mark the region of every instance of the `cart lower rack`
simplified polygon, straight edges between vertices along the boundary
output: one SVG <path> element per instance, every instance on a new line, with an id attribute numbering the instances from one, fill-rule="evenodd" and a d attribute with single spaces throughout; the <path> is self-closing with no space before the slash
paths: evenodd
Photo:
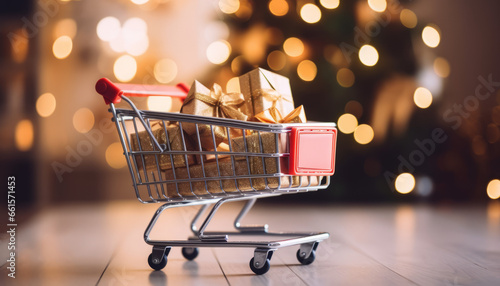
<path id="1" fill-rule="evenodd" d="M 301 245 L 296 255 L 299 262 L 306 265 L 313 262 L 319 242 L 329 237 L 328 233 L 299 233 L 269 232 L 267 226 L 243 226 L 239 223 L 259 198 L 319 190 L 328 187 L 335 165 L 336 125 L 332 123 L 268 124 L 185 114 L 139 110 L 127 96 L 173 96 L 184 99 L 189 89 L 185 86 L 151 86 L 124 84 L 115 84 L 104 78 L 97 81 L 96 90 L 103 96 L 116 125 L 138 200 L 143 203 L 162 203 L 152 218 L 144 234 L 145 243 L 153 246 L 147 263 L 155 270 L 163 269 L 167 263 L 167 257 L 172 247 L 181 247 L 184 258 L 191 260 L 197 257 L 200 247 L 238 247 L 255 248 L 254 256 L 250 261 L 250 267 L 255 274 L 265 274 L 269 269 L 273 251 L 286 246 Z M 186 240 L 153 240 L 149 236 L 160 215 L 167 209 L 194 205 L 201 205 L 191 224 L 193 235 Z M 214 215 L 223 203 L 243 200 L 247 202 L 234 220 L 234 232 L 208 232 L 206 229 Z M 269 237 L 275 240 L 257 241 L 235 240 L 230 238 L 255 235 Z M 128 104 L 130 108 L 115 108 L 122 99 Z M 211 205 L 211 209 L 198 229 L 197 224 Z"/>

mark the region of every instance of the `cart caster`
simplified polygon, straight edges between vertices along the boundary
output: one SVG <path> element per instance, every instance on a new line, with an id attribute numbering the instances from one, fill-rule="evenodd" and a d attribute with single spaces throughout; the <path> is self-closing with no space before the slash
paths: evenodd
<path id="1" fill-rule="evenodd" d="M 164 255 L 162 260 L 158 262 L 159 261 L 153 261 L 153 254 L 150 254 L 148 258 L 148 263 L 151 268 L 157 271 L 162 269 L 166 266 L 167 262 L 167 255 Z"/>
<path id="2" fill-rule="evenodd" d="M 182 250 L 182 254 L 186 259 L 191 261 L 195 259 L 199 254 L 199 248 L 183 247 Z"/>
<path id="3" fill-rule="evenodd" d="M 264 264 L 262 267 L 258 268 L 254 265 L 254 258 L 252 258 L 249 264 L 251 269 L 255 274 L 260 275 L 264 274 L 268 272 L 270 268 L 270 259 L 266 259 Z"/>
<path id="4" fill-rule="evenodd" d="M 305 257 L 306 253 L 305 252 L 301 252 L 301 249 L 299 249 L 296 255 L 299 262 L 304 265 L 308 265 L 314 262 L 315 258 L 315 250 L 312 250 L 308 258 Z"/>

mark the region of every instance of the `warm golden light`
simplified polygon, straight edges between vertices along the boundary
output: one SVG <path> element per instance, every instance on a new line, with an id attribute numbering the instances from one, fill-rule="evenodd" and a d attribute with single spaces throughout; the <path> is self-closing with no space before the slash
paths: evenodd
<path id="1" fill-rule="evenodd" d="M 169 59 L 161 59 L 155 64 L 154 69 L 154 75 L 157 81 L 165 84 L 170 82 L 176 78 L 178 69 L 177 70 L 177 65 L 173 60 Z"/>
<path id="2" fill-rule="evenodd" d="M 354 131 L 354 138 L 356 142 L 363 145 L 369 143 L 373 140 L 374 136 L 374 132 L 371 126 L 370 126 L 366 124 L 361 124 L 356 127 Z"/>
<path id="3" fill-rule="evenodd" d="M 376 12 L 383 12 L 386 10 L 387 6 L 387 1 L 385 0 L 368 0 L 368 4 L 371 9 Z"/>
<path id="4" fill-rule="evenodd" d="M 403 25 L 404 26 L 411 29 L 412 28 L 416 27 L 418 21 L 417 18 L 416 14 L 412 11 L 408 9 L 403 9 L 400 14 L 400 20 Z"/>
<path id="5" fill-rule="evenodd" d="M 65 35 L 68 36 L 73 39 L 75 37 L 77 30 L 77 26 L 76 21 L 70 18 L 66 18 L 61 20 L 57 22 L 53 31 L 53 38 L 56 39 L 60 37 Z"/>
<path id="6" fill-rule="evenodd" d="M 291 38 L 286 39 L 283 45 L 284 52 L 288 55 L 292 57 L 297 57 L 301 55 L 304 51 L 304 46 L 303 42 L 299 39 L 295 37 L 289 37 Z"/>
<path id="7" fill-rule="evenodd" d="M 134 56 L 139 56 L 145 53 L 147 50 L 149 46 L 149 38 L 146 36 L 142 36 L 139 41 L 126 42 L 125 45 L 125 51 L 130 54 Z"/>
<path id="8" fill-rule="evenodd" d="M 227 82 L 226 87 L 226 92 L 229 93 L 235 92 L 236 93 L 240 93 L 240 89 L 239 78 L 237 77 L 233 77 Z"/>
<path id="9" fill-rule="evenodd" d="M 27 119 L 26 119 L 19 121 L 15 129 L 15 141 L 17 149 L 21 151 L 27 151 L 32 148 L 34 137 L 34 130 L 33 125 L 31 121 Z"/>
<path id="10" fill-rule="evenodd" d="M 125 167 L 127 164 L 123 153 L 123 149 L 121 143 L 117 142 L 116 142 L 109 145 L 106 150 L 105 153 L 106 162 L 107 162 L 109 166 L 115 169 L 119 169 Z"/>
<path id="11" fill-rule="evenodd" d="M 450 66 L 447 60 L 441 57 L 439 57 L 435 59 L 433 66 L 435 73 L 440 77 L 445 78 L 449 76 L 450 72 Z"/>
<path id="12" fill-rule="evenodd" d="M 309 60 L 305 60 L 300 62 L 297 68 L 297 73 L 300 78 L 305 81 L 313 81 L 317 74 L 317 68 L 314 62 L 313 62 Z"/>
<path id="13" fill-rule="evenodd" d="M 150 1 L 148 0 L 131 0 L 131 2 L 138 5 L 142 5 Z"/>
<path id="14" fill-rule="evenodd" d="M 303 5 L 300 11 L 300 15 L 303 20 L 308 23 L 317 23 L 321 18 L 321 10 L 315 5 L 310 3 Z"/>
<path id="15" fill-rule="evenodd" d="M 347 113 L 340 116 L 337 122 L 338 128 L 341 132 L 345 134 L 349 134 L 353 133 L 358 125 L 358 123 L 357 119 L 354 115 Z"/>
<path id="16" fill-rule="evenodd" d="M 403 173 L 399 175 L 398 176 L 395 181 L 395 190 L 402 194 L 407 194 L 411 192 L 414 189 L 415 185 L 415 180 L 413 175 L 409 173 Z"/>
<path id="17" fill-rule="evenodd" d="M 150 111 L 169 112 L 171 111 L 173 101 L 171 97 L 165 96 L 149 96 L 147 100 L 147 104 L 148 108 Z"/>
<path id="18" fill-rule="evenodd" d="M 340 1 L 338 0 L 320 0 L 320 4 L 325 8 L 330 9 L 335 9 L 339 7 Z"/>
<path id="19" fill-rule="evenodd" d="M 342 68 L 338 70 L 337 75 L 337 80 L 340 86 L 341 85 L 343 87 L 350 87 L 354 84 L 355 80 L 355 77 L 353 72 L 349 69 L 345 68 Z"/>
<path id="20" fill-rule="evenodd" d="M 94 124 L 94 115 L 92 111 L 90 109 L 86 108 L 81 108 L 77 110 L 73 116 L 73 125 L 76 131 L 80 133 L 86 133 L 90 131 L 93 128 Z"/>
<path id="21" fill-rule="evenodd" d="M 414 103 L 420 108 L 425 109 L 429 107 L 432 103 L 433 99 L 431 92 L 427 89 L 423 87 L 419 87 L 415 90 L 413 100 L 414 98 Z"/>
<path id="22" fill-rule="evenodd" d="M 269 67 L 274 71 L 278 71 L 284 68 L 286 64 L 286 55 L 282 52 L 277 50 L 270 52 L 267 58 L 267 62 Z"/>
<path id="23" fill-rule="evenodd" d="M 440 35 L 436 28 L 429 26 L 427 26 L 423 29 L 422 34 L 422 38 L 425 44 L 430 47 L 433 48 L 437 47 L 439 45 L 440 41 Z"/>
<path id="24" fill-rule="evenodd" d="M 56 100 L 54 96 L 50 93 L 44 93 L 37 99 L 36 104 L 36 109 L 38 114 L 42 117 L 47 117 L 51 115 L 52 115 L 55 110 L 56 106 Z"/>
<path id="25" fill-rule="evenodd" d="M 237 12 L 240 7 L 240 1 L 238 0 L 220 0 L 219 3 L 219 7 L 222 12 L 226 14 L 232 14 Z"/>
<path id="26" fill-rule="evenodd" d="M 271 0 L 269 3 L 269 9 L 272 14 L 276 16 L 283 16 L 287 14 L 289 9 L 289 5 L 288 5 L 287 1 L 283 0 Z"/>
<path id="27" fill-rule="evenodd" d="M 228 58 L 231 52 L 231 48 L 230 44 L 226 41 L 222 40 L 214 42 L 213 43 L 209 45 L 206 51 L 206 54 L 209 61 L 214 64 L 221 64 L 225 62 Z"/>
<path id="28" fill-rule="evenodd" d="M 367 66 L 373 66 L 378 62 L 379 56 L 377 51 L 373 46 L 369 45 L 364 45 L 360 48 L 359 53 L 359 58 L 362 63 Z"/>
<path id="29" fill-rule="evenodd" d="M 117 79 L 122 82 L 127 82 L 133 79 L 134 78 L 137 71 L 137 65 L 136 60 L 132 57 L 128 55 L 123 55 L 116 60 L 114 64 L 114 69 L 113 67 L 114 74 Z"/>
<path id="30" fill-rule="evenodd" d="M 68 36 L 62 36 L 58 38 L 54 41 L 53 48 L 53 52 L 54 56 L 58 59 L 63 59 L 68 57 L 72 51 L 73 45 L 71 38 Z"/>
<path id="31" fill-rule="evenodd" d="M 487 186 L 487 193 L 488 197 L 492 199 L 496 199 L 500 198 L 500 180 L 496 179 L 494 179 L 489 182 Z"/>
<path id="32" fill-rule="evenodd" d="M 106 17 L 100 20 L 98 24 L 96 29 L 98 37 L 102 40 L 105 41 L 110 41 L 118 37 L 120 33 L 121 29 L 121 25 L 119 20 L 117 18 L 113 17 L 109 16 L 111 17 Z"/>

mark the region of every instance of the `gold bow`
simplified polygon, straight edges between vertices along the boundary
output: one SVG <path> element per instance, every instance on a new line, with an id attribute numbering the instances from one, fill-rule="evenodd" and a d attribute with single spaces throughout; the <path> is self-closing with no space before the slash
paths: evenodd
<path id="1" fill-rule="evenodd" d="M 198 114 L 201 115 L 206 115 L 214 117 L 229 118 L 241 120 L 246 121 L 248 116 L 244 114 L 237 109 L 245 101 L 244 96 L 240 93 L 224 93 L 220 85 L 214 83 L 213 87 L 210 91 L 209 95 L 204 94 L 196 92 L 193 96 L 188 98 L 183 104 L 187 104 L 194 99 L 199 100 L 209 105 L 214 107 L 214 111 L 212 115 L 206 114 Z"/>
<path id="2" fill-rule="evenodd" d="M 265 89 L 258 89 L 254 90 L 252 94 L 252 98 L 255 98 L 262 97 L 268 101 L 272 101 L 272 108 L 275 108 L 278 102 L 282 100 L 289 101 L 287 102 L 292 102 L 289 98 L 285 97 L 283 97 L 281 93 L 280 93 L 274 89 L 271 89 L 267 88 Z"/>
<path id="3" fill-rule="evenodd" d="M 255 118 L 264 123 L 270 123 L 274 124 L 283 123 L 303 123 L 307 122 L 304 109 L 302 104 L 284 117 L 282 115 L 280 111 L 276 107 L 272 107 L 256 115 L 255 114 Z"/>

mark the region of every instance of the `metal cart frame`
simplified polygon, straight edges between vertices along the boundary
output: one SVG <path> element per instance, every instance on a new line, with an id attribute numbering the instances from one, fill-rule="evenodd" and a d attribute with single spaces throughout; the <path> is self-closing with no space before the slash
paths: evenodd
<path id="1" fill-rule="evenodd" d="M 289 170 L 287 163 L 292 159 L 294 151 L 289 148 L 290 141 L 298 141 L 292 135 L 305 130 L 321 135 L 328 131 L 332 140 L 330 154 L 334 165 L 336 127 L 334 123 L 293 124 L 268 124 L 175 113 L 147 111 L 139 110 L 131 100 L 125 96 L 151 96 L 156 95 L 185 97 L 188 91 L 186 86 L 180 85 L 176 87 L 115 84 L 106 79 L 100 79 L 96 85 L 96 90 L 103 96 L 115 123 L 124 152 L 137 198 L 142 203 L 163 203 L 156 211 L 144 233 L 144 239 L 147 244 L 152 245 L 152 252 L 148 259 L 149 265 L 156 270 L 163 269 L 167 262 L 167 257 L 172 247 L 182 247 L 182 254 L 186 259 L 193 260 L 199 254 L 198 247 L 236 247 L 255 248 L 254 255 L 250 262 L 250 267 L 255 274 L 265 274 L 269 269 L 273 252 L 282 247 L 300 245 L 297 255 L 298 261 L 305 265 L 313 263 L 319 242 L 328 238 L 329 234 L 325 232 L 304 233 L 298 232 L 268 232 L 268 225 L 258 226 L 242 226 L 240 222 L 252 207 L 258 198 L 312 191 L 328 187 L 334 166 L 330 166 L 332 170 L 301 173 L 294 170 Z M 193 235 L 186 240 L 152 240 L 150 235 L 159 217 L 169 208 L 202 205 L 190 224 Z M 240 130 L 245 143 L 245 150 L 237 152 L 229 142 L 229 150 L 221 151 L 207 151 L 202 149 L 199 129 L 201 125 L 210 127 L 214 145 L 216 146 L 214 129 L 223 127 L 231 143 L 231 130 Z M 207 226 L 222 204 L 228 202 L 247 201 L 235 219 L 233 232 L 206 231 Z M 181 131 L 183 146 L 182 150 L 172 150 L 168 138 L 166 127 L 173 122 L 177 123 L 182 131 L 182 124 L 193 124 L 196 128 L 197 148 L 190 150 L 186 147 L 186 135 Z M 189 169 L 188 156 L 199 156 L 203 170 L 203 156 L 214 156 L 219 176 L 209 177 L 204 172 L 201 178 L 191 177 Z M 175 170 L 172 178 L 164 178 L 159 161 L 159 156 L 169 156 L 174 170 L 174 156 L 184 156 L 187 168 L 188 178 L 176 178 Z M 265 174 L 252 174 L 249 170 L 244 176 L 234 173 L 236 157 L 245 158 L 250 171 L 250 158 L 261 159 Z M 276 144 L 274 153 L 264 153 L 261 135 L 265 133 L 274 136 Z M 167 138 L 167 144 L 160 144 L 151 131 L 153 122 L 162 124 Z M 249 152 L 245 137 L 250 133 L 257 134 L 260 145 L 258 152 Z M 280 238 L 266 241 L 228 240 L 233 237 L 243 236 L 259 235 Z M 222 175 L 220 170 L 224 155 L 226 162 L 232 163 L 233 175 Z M 149 149 L 142 145 L 138 135 L 142 127 L 149 136 Z M 267 173 L 265 169 L 267 163 L 263 160 L 275 160 L 277 168 L 276 173 Z M 215 193 L 210 191 L 206 181 L 220 182 L 220 192 Z M 230 191 L 224 190 L 223 181 L 235 182 L 236 190 Z M 241 178 L 248 180 L 251 187 L 244 190 L 240 188 L 238 182 Z M 146 156 L 155 158 L 153 170 L 148 170 Z M 129 105 L 130 109 L 115 108 L 115 104 L 123 100 Z M 265 187 L 257 188 L 251 183 L 255 180 L 265 180 Z M 131 139 L 136 134 L 139 150 L 132 148 Z M 204 181 L 205 190 L 196 190 L 193 185 Z M 211 205 L 211 209 L 198 229 L 197 224 Z M 292 185 L 292 174 L 299 179 L 298 184 Z M 277 185 L 270 183 L 271 179 L 278 181 Z M 312 176 L 316 177 L 317 183 L 312 183 Z M 278 145 L 286 143 L 285 149 Z M 135 133 L 129 132 L 130 127 Z M 173 185 L 176 192 L 172 193 Z"/>

